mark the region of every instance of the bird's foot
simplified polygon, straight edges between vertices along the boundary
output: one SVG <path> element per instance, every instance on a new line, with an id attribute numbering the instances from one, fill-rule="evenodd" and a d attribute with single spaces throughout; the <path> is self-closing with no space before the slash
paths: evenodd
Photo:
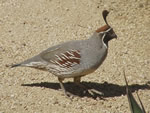
<path id="1" fill-rule="evenodd" d="M 88 93 L 87 92 L 91 95 L 96 95 L 94 94 L 103 95 L 105 94 L 92 88 L 88 86 L 78 83 L 75 84 L 84 89 L 85 89 L 84 93 Z"/>
<path id="2" fill-rule="evenodd" d="M 100 95 L 104 95 L 105 94 L 94 89 L 86 89 L 84 93 L 87 91 L 88 93 L 92 95 L 96 94 Z"/>
<path id="3" fill-rule="evenodd" d="M 61 89 L 60 90 L 62 91 L 62 95 L 68 98 L 73 99 L 75 97 L 77 96 L 73 94 L 65 90 L 65 91 Z"/>

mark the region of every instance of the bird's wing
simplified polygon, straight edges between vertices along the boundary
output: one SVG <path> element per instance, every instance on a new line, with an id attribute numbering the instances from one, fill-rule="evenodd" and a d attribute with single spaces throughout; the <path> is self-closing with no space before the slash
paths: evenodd
<path id="1" fill-rule="evenodd" d="M 41 58 L 47 62 L 62 68 L 70 68 L 78 64 L 80 64 L 81 55 L 80 50 L 76 48 L 77 49 L 73 49 L 73 45 L 72 47 L 68 47 L 65 45 L 66 46 L 60 45 L 58 45 L 58 46 L 50 48 L 40 54 Z"/>

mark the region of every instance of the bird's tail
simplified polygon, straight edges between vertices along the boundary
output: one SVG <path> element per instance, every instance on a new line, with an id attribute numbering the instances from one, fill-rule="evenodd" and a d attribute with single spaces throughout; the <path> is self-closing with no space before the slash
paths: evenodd
<path id="1" fill-rule="evenodd" d="M 11 65 L 11 68 L 17 67 L 22 65 L 20 64 L 13 64 L 15 65 Z"/>

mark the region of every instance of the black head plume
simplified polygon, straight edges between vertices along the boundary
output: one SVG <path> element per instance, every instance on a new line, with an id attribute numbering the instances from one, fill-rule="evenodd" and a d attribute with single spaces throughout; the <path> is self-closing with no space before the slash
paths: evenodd
<path id="1" fill-rule="evenodd" d="M 117 38 L 117 36 L 114 31 L 112 27 L 111 29 L 111 27 L 108 23 L 107 21 L 107 17 L 109 13 L 109 11 L 105 10 L 103 10 L 102 15 L 104 20 L 106 24 L 107 25 L 105 25 L 101 27 L 96 30 L 97 33 L 104 33 L 106 35 L 104 39 L 103 39 L 105 44 L 108 45 L 108 41 L 109 41 L 114 38 Z"/>
<path id="2" fill-rule="evenodd" d="M 108 16 L 109 12 L 107 10 L 103 10 L 102 14 L 103 16 L 103 18 L 106 24 L 109 26 L 109 25 L 106 18 Z"/>

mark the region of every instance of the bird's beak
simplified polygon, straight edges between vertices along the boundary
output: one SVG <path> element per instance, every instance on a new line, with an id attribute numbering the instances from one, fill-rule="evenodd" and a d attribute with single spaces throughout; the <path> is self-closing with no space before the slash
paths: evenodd
<path id="1" fill-rule="evenodd" d="M 113 32 L 112 37 L 117 39 L 117 35 L 114 33 Z"/>

